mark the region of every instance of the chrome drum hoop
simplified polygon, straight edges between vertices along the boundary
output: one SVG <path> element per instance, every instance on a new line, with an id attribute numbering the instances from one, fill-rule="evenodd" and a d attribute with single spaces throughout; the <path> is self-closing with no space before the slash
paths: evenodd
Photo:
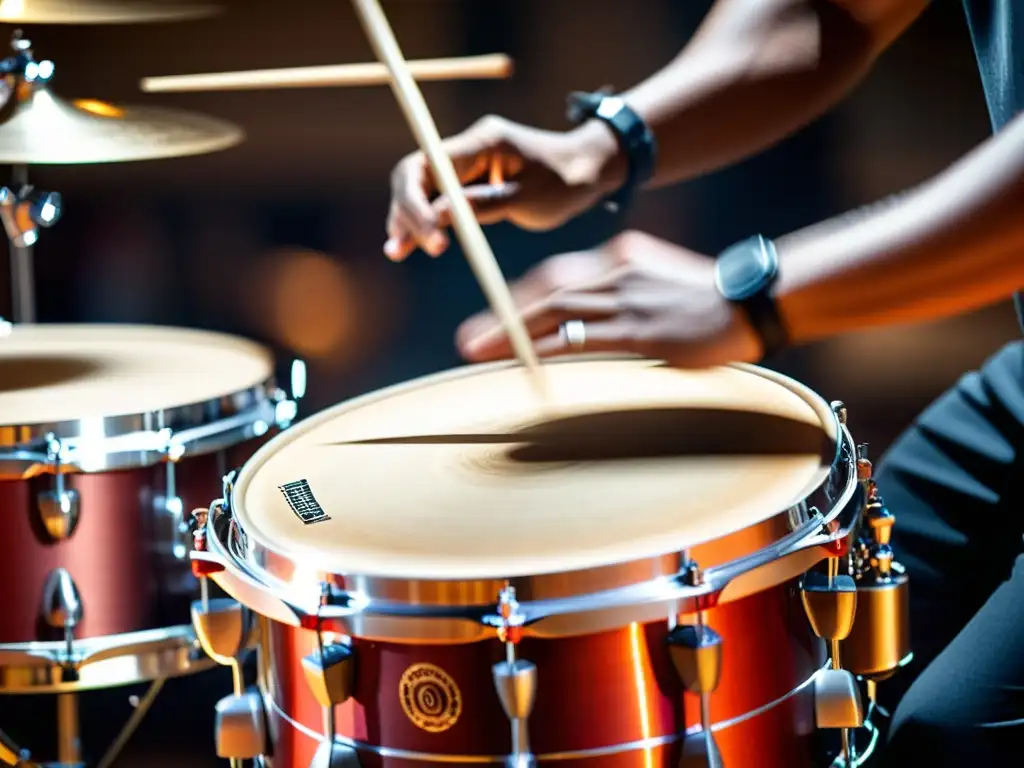
<path id="1" fill-rule="evenodd" d="M 298 395 L 290 396 L 270 379 L 260 385 L 231 395 L 200 403 L 146 413 L 15 427 L 0 429 L 0 477 L 32 476 L 41 468 L 57 465 L 86 473 L 139 468 L 194 455 L 215 452 L 263 435 L 272 429 L 285 429 L 296 419 Z M 17 434 L 17 442 L 3 443 L 4 431 Z"/>
<path id="2" fill-rule="evenodd" d="M 664 617 L 668 612 L 689 613 L 714 601 L 732 600 L 795 577 L 828 555 L 824 547 L 855 534 L 863 504 L 863 490 L 856 476 L 856 445 L 837 409 L 831 413 L 837 427 L 837 450 L 828 478 L 803 501 L 753 527 L 682 552 L 583 571 L 495 580 L 442 582 L 371 578 L 353 574 L 327 574 L 289 563 L 292 578 L 286 582 L 267 567 L 287 560 L 257 545 L 240 528 L 230 509 L 234 494 L 233 476 L 225 478 L 224 497 L 211 504 L 207 551 L 192 554 L 195 559 L 210 561 L 213 579 L 231 596 L 266 617 L 286 624 L 309 626 L 317 622 L 326 630 L 382 641 L 417 642 L 466 642 L 491 636 L 499 622 L 496 601 L 505 584 L 515 587 L 525 635 L 556 636 L 583 634 Z M 702 567 L 701 586 L 691 586 L 691 563 Z M 325 605 L 322 597 L 324 584 L 330 585 Z M 767 541 L 767 546 L 751 547 L 750 542 Z"/>

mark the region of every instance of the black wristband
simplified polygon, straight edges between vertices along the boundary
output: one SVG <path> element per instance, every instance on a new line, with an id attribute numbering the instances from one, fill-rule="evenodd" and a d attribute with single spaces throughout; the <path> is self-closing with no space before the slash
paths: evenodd
<path id="1" fill-rule="evenodd" d="M 627 171 L 625 183 L 605 200 L 605 207 L 614 212 L 621 211 L 628 206 L 636 190 L 644 185 L 654 175 L 657 155 L 656 138 L 641 117 L 620 98 L 602 90 L 594 93 L 572 92 L 568 98 L 568 117 L 571 123 L 577 125 L 589 119 L 601 119 L 612 131 L 627 161 Z"/>
<path id="2" fill-rule="evenodd" d="M 754 236 L 729 247 L 718 256 L 715 267 L 715 282 L 720 294 L 745 314 L 763 346 L 763 357 L 769 357 L 787 346 L 789 342 L 789 334 L 771 292 L 778 275 L 778 256 L 773 242 L 761 236 Z"/>

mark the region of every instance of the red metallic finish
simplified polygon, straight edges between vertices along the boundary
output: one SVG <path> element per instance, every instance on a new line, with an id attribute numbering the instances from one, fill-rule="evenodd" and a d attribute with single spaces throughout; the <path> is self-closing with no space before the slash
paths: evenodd
<path id="1" fill-rule="evenodd" d="M 53 488 L 52 476 L 0 481 L 0 535 L 7 554 L 0 561 L 0 584 L 4 585 L 3 609 L 0 613 L 0 644 L 58 639 L 53 630 L 42 621 L 41 610 L 44 585 L 51 570 L 65 567 L 77 587 L 83 607 L 82 620 L 74 632 L 77 638 L 104 636 L 189 622 L 189 603 L 198 587 L 187 560 L 175 561 L 157 539 L 167 534 L 157 529 L 153 498 L 165 493 L 166 466 L 162 465 L 103 473 L 67 475 L 67 487 L 78 491 L 80 498 L 79 524 L 68 540 L 53 542 L 43 529 L 36 503 L 37 493 Z M 183 499 L 185 510 L 207 503 L 221 494 L 224 471 L 240 466 L 260 446 L 264 439 L 245 442 L 224 452 L 184 458 L 176 464 L 177 495 Z"/>
<path id="2" fill-rule="evenodd" d="M 851 537 L 845 536 L 821 546 L 827 552 L 829 557 L 844 557 L 849 554 L 851 545 Z"/>
<path id="3" fill-rule="evenodd" d="M 523 638 L 517 654 L 538 666 L 537 699 L 529 723 L 531 747 L 539 755 L 600 748 L 675 734 L 700 723 L 698 699 L 683 691 L 667 650 L 667 621 L 585 636 L 554 639 Z M 368 744 L 415 752 L 481 756 L 506 754 L 510 748 L 509 724 L 496 695 L 490 667 L 504 658 L 504 649 L 498 641 L 440 646 L 377 643 L 356 639 L 355 697 L 337 708 L 337 733 Z M 722 681 L 712 699 L 711 713 L 714 723 L 736 718 L 785 696 L 806 682 L 825 661 L 824 647 L 811 633 L 796 588 L 791 583 L 715 608 L 706 614 L 707 623 L 724 637 Z M 814 720 L 804 695 L 715 735 L 728 764 L 768 768 L 810 765 L 809 737 Z M 300 659 L 315 649 L 315 634 L 265 620 L 261 676 L 278 706 L 292 719 L 316 733 L 322 732 L 321 710 L 307 688 Z M 449 729 L 435 733 L 421 729 L 406 715 L 399 697 L 399 680 L 410 664 L 435 664 L 456 682 L 462 705 L 460 717 Z M 274 747 L 275 766 L 307 768 L 315 743 L 283 727 L 281 742 Z M 672 766 L 679 757 L 673 748 L 602 758 L 593 764 Z M 378 764 L 368 756 L 364 766 Z M 749 760 L 756 747 L 757 763 Z M 386 760 L 388 767 L 404 761 Z"/>

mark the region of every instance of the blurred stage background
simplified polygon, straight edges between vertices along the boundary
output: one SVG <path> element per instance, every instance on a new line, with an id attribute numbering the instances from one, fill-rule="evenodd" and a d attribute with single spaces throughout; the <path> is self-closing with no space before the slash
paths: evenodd
<path id="1" fill-rule="evenodd" d="M 66 217 L 37 246 L 39 310 L 42 322 L 128 322 L 196 326 L 249 336 L 308 362 L 310 387 L 301 407 L 304 416 L 366 390 L 457 365 L 451 336 L 459 320 L 482 307 L 483 298 L 458 250 L 435 262 L 419 253 L 403 266 L 389 263 L 381 256 L 390 168 L 414 143 L 387 87 L 150 96 L 137 91 L 142 76 L 371 60 L 372 54 L 346 0 L 221 0 L 228 12 L 212 20 L 126 27 L 28 28 L 37 55 L 57 63 L 53 89 L 62 95 L 186 108 L 230 119 L 247 129 L 248 142 L 227 152 L 201 157 L 124 165 L 33 168 L 33 182 L 65 195 Z M 936 2 L 858 90 L 833 113 L 762 156 L 712 176 L 640 198 L 626 223 L 593 213 L 550 235 L 527 234 L 502 225 L 488 229 L 496 253 L 510 278 L 549 254 L 596 244 L 623 226 L 639 228 L 710 254 L 754 231 L 775 235 L 900 190 L 929 177 L 986 136 L 989 123 L 959 1 Z M 423 90 L 444 135 L 460 130 L 486 112 L 549 128 L 564 127 L 565 95 L 571 90 L 630 86 L 667 62 L 688 39 L 711 3 L 707 0 L 386 0 L 385 6 L 408 58 L 507 52 L 517 61 L 516 75 L 509 81 L 426 84 Z M 771 364 L 849 406 L 852 429 L 878 454 L 926 403 L 1017 333 L 1012 307 L 1008 304 L 937 326 L 887 329 L 795 351 Z M 118 765 L 213 765 L 212 722 L 214 701 L 229 691 L 229 672 L 223 670 L 169 683 Z M 52 752 L 53 700 L 0 699 L 0 726 L 46 760 Z M 128 696 L 142 690 L 123 689 L 84 696 L 85 749 L 95 760 L 130 712 Z M 8 315 L 6 273 L 2 275 L 0 314 Z"/>

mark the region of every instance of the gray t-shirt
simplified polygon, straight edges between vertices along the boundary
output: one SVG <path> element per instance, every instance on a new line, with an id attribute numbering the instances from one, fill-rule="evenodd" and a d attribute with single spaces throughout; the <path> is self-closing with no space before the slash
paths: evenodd
<path id="1" fill-rule="evenodd" d="M 994 131 L 998 131 L 1024 108 L 1024 0 L 963 0 L 968 23 L 979 67 L 987 105 Z M 1024 329 L 1024 294 L 1018 293 L 1015 297 L 1018 315 Z"/>

